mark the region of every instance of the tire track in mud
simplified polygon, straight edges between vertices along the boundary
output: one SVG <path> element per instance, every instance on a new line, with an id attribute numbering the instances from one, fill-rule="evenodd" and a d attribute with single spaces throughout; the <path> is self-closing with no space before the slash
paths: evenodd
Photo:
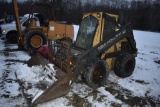
<path id="1" fill-rule="evenodd" d="M 147 93 L 149 93 L 148 91 L 145 95 L 145 97 L 142 97 L 134 96 L 131 91 L 122 87 L 118 84 L 110 81 L 108 79 L 108 84 L 105 89 L 105 90 L 109 92 L 113 95 L 115 96 L 115 98 L 120 100 L 126 104 L 132 107 L 133 106 L 148 106 L 155 107 L 159 105 L 160 105 L 160 102 L 159 101 L 154 99 L 154 98 L 147 96 Z M 115 106 L 117 105 L 113 103 L 113 106 Z M 136 83 L 136 80 L 132 80 L 135 81 Z M 139 82 L 138 80 L 137 82 Z"/>
<path id="2" fill-rule="evenodd" d="M 150 96 L 149 93 L 150 95 L 150 90 L 146 91 L 144 96 L 137 96 L 132 94 L 134 94 L 131 90 L 124 88 L 116 82 L 115 81 L 113 82 L 112 80 L 108 80 L 108 84 L 106 86 L 105 90 L 109 92 L 115 96 L 115 98 L 119 99 L 120 100 L 126 104 L 132 107 L 133 106 L 141 106 L 139 107 L 143 106 L 160 107 L 160 99 L 156 98 L 153 97 L 155 96 Z M 159 64 L 159 59 L 156 55 L 159 55 L 159 53 L 157 52 L 152 51 L 149 53 L 143 53 L 139 52 L 140 56 L 136 57 L 139 59 L 145 62 L 146 61 L 150 61 L 149 59 L 145 59 L 143 56 L 144 55 L 150 55 L 154 54 L 155 56 L 152 56 L 151 58 L 153 62 Z M 147 85 L 152 83 L 146 82 L 142 80 L 131 79 L 130 81 L 140 84 Z M 135 65 L 137 66 L 137 69 L 144 70 L 148 70 L 148 69 L 144 67 L 143 69 L 142 66 Z M 155 59 L 152 58 L 156 57 Z M 116 104 L 113 105 L 116 106 Z M 157 83 L 158 85 L 158 82 Z"/>
<path id="3" fill-rule="evenodd" d="M 25 93 L 25 89 L 24 82 L 23 83 L 20 79 L 19 81 L 17 74 L 15 72 L 16 79 L 18 80 L 16 80 L 20 87 L 20 89 L 24 99 L 25 99 L 27 106 L 28 107 L 33 107 L 32 104 L 32 99 L 29 97 L 30 96 Z"/>
<path id="4" fill-rule="evenodd" d="M 150 92 L 146 92 L 145 96 L 138 96 L 134 95 L 134 94 L 131 90 L 124 88 L 120 85 L 114 81 L 114 82 L 111 80 L 107 80 L 107 84 L 105 86 L 101 87 L 103 91 L 104 88 L 104 91 L 102 92 L 101 93 L 101 89 L 92 90 L 92 89 L 82 83 L 81 79 L 80 81 L 77 83 L 83 85 L 80 87 L 75 86 L 78 84 L 76 84 L 72 85 L 72 87 L 71 91 L 72 95 L 66 95 L 65 98 L 67 98 L 69 101 L 68 106 L 76 106 L 74 107 L 86 105 L 87 107 L 91 107 L 95 105 L 92 105 L 92 102 L 103 103 L 104 103 L 113 107 L 119 107 L 123 106 L 132 107 L 138 107 L 138 106 L 142 107 L 146 106 L 147 107 L 158 107 L 160 106 L 160 102 L 158 99 L 154 99 L 153 97 L 146 95 Z M 135 82 L 146 85 L 148 84 L 147 82 L 140 80 L 136 80 L 132 79 L 133 82 Z M 108 96 L 114 96 L 112 97 L 116 99 L 114 100 L 107 99 L 111 97 Z M 81 91 L 81 88 L 85 88 L 83 90 L 84 92 Z M 106 96 L 104 93 L 105 90 L 106 92 Z M 121 103 L 117 102 L 119 101 L 123 102 Z M 88 99 L 92 98 L 91 99 L 91 100 Z M 118 101 L 115 101 L 116 100 Z"/>
<path id="5" fill-rule="evenodd" d="M 15 46 L 17 45 L 15 44 L 10 44 L 6 42 L 4 42 L 4 49 L 2 50 L 0 50 L 0 54 L 2 58 L 3 59 L 0 59 L 1 60 L 3 61 L 0 61 L 5 63 L 2 64 L 4 67 L 2 71 L 3 72 L 2 75 L 0 82 L 0 87 L 1 91 L 0 92 L 0 97 L 6 101 L 6 103 L 15 103 L 13 102 L 17 103 L 14 105 L 19 106 L 26 106 L 24 99 L 21 93 L 20 92 L 20 86 L 19 88 L 14 72 L 15 72 L 15 68 L 14 70 L 13 66 L 16 66 L 17 61 L 19 63 L 25 63 L 25 61 L 19 60 L 15 58 L 16 59 L 10 59 L 10 57 L 16 57 L 16 53 L 12 53 L 18 51 L 18 49 L 13 49 L 10 47 Z M 23 101 L 24 102 L 20 102 L 19 100 Z M 18 103 L 17 101 L 18 99 Z"/>

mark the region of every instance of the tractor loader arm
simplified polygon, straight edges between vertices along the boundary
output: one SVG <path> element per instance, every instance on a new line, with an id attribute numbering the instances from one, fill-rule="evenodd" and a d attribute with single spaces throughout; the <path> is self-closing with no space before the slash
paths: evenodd
<path id="1" fill-rule="evenodd" d="M 20 23 L 19 15 L 18 11 L 19 11 L 18 7 L 17 0 L 12 0 L 13 5 L 14 9 L 15 18 L 16 24 L 16 28 L 19 36 L 18 45 L 19 48 L 22 47 L 23 47 L 23 35 Z M 23 48 L 21 48 L 21 49 L 22 49 Z"/>
<path id="2" fill-rule="evenodd" d="M 80 70 L 78 69 L 82 69 L 83 73 L 85 71 L 87 67 L 89 67 L 91 62 L 95 60 L 95 59 L 99 57 L 98 56 L 107 50 L 113 45 L 120 40 L 124 38 L 127 38 L 128 42 L 129 40 L 129 44 L 131 47 L 130 51 L 129 49 L 128 51 L 132 54 L 136 53 L 137 51 L 136 47 L 136 43 L 133 36 L 133 33 L 131 24 L 130 23 L 120 29 L 110 36 L 109 35 L 110 39 L 106 39 L 101 42 L 92 48 L 87 51 L 86 53 L 81 56 L 77 62 L 76 66 L 75 67 L 73 72 L 74 74 L 73 78 L 73 82 L 76 82 L 79 74 L 80 74 Z"/>

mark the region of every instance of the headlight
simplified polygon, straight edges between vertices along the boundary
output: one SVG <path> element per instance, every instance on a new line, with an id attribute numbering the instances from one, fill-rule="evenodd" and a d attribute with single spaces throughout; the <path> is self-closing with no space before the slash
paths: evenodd
<path id="1" fill-rule="evenodd" d="M 2 28 L 2 33 L 5 33 L 7 31 L 3 29 Z"/>

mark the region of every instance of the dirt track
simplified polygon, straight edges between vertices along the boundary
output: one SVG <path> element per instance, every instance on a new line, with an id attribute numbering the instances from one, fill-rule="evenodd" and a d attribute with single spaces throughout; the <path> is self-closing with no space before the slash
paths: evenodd
<path id="1" fill-rule="evenodd" d="M 9 43 L 5 41 L 0 41 L 4 43 L 4 44 L 0 43 L 3 45 L 4 45 L 4 49 L 0 49 L 0 53 L 1 57 L 2 57 L 4 58 L 0 60 L 4 62 L 0 62 L 4 64 L 4 66 L 5 67 L 1 68 L 2 72 L 0 83 L 0 87 L 1 93 L 0 97 L 5 101 L 3 102 L 10 104 L 14 106 L 26 106 L 25 101 L 21 93 L 20 88 L 19 89 L 18 88 L 19 92 L 18 94 L 14 94 L 13 90 L 12 89 L 15 85 L 19 86 L 18 85 L 15 75 L 15 70 L 13 66 L 16 66 L 18 62 L 19 63 L 25 63 L 26 61 L 15 58 L 17 57 L 17 52 L 21 52 L 20 51 L 14 48 L 13 49 L 11 48 L 17 45 L 15 44 L 9 44 Z M 17 104 L 15 105 L 14 105 L 14 101 Z M 17 103 L 18 101 L 23 101 L 18 103 Z M 4 107 L 5 107 L 5 105 L 4 103 Z"/>

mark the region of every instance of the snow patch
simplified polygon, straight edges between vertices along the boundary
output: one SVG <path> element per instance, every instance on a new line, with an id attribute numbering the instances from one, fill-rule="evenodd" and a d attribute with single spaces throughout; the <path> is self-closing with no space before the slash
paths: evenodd
<path id="1" fill-rule="evenodd" d="M 57 80 L 55 77 L 56 76 L 56 72 L 53 67 L 53 64 L 51 64 L 44 66 L 36 66 L 28 67 L 25 63 L 23 66 L 22 64 L 16 72 L 17 76 L 17 78 L 25 84 L 22 85 L 24 85 L 26 93 L 32 97 L 34 101 L 38 96 L 40 96 L 41 95 L 43 91 L 47 88 Z"/>

